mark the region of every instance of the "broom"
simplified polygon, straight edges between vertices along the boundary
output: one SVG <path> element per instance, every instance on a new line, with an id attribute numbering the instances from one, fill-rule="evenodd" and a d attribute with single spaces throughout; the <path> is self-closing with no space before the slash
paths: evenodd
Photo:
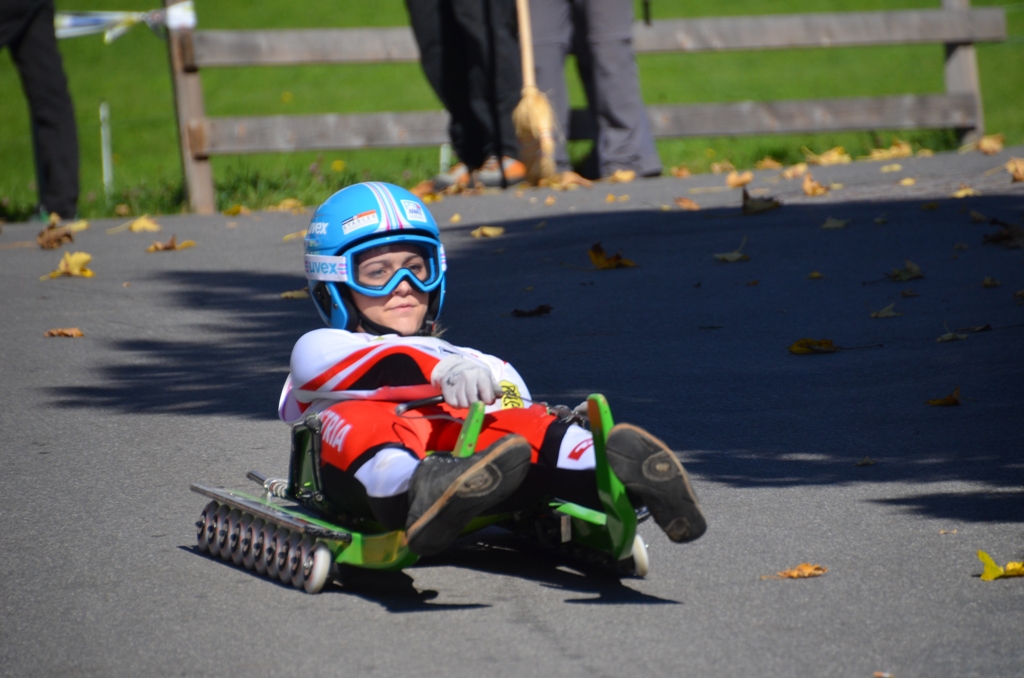
<path id="1" fill-rule="evenodd" d="M 512 114 L 514 127 L 521 146 L 521 159 L 527 169 L 527 181 L 536 185 L 541 179 L 550 178 L 555 174 L 554 153 L 555 149 L 554 128 L 554 115 L 548 99 L 536 86 L 532 35 L 529 11 L 529 0 L 517 0 L 517 11 L 521 51 L 523 79 L 522 97 Z"/>

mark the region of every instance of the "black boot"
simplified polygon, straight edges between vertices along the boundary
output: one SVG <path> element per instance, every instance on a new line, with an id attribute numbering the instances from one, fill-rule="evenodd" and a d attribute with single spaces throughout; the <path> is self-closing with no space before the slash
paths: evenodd
<path id="1" fill-rule="evenodd" d="M 685 469 L 673 451 L 661 441 L 641 428 L 628 424 L 620 424 L 612 427 L 607 440 L 607 457 L 612 470 L 630 492 L 644 502 L 655 520 L 672 541 L 683 542 L 695 540 L 706 531 L 706 523 Z"/>
<path id="2" fill-rule="evenodd" d="M 447 454 L 436 454 L 426 457 L 420 464 L 411 478 L 409 492 L 410 507 L 408 515 L 406 533 L 408 546 L 411 551 L 424 556 L 439 553 L 451 545 L 473 518 L 502 501 L 514 492 L 529 471 L 531 448 L 524 437 L 512 434 L 504 437 L 471 457 L 460 458 Z"/>

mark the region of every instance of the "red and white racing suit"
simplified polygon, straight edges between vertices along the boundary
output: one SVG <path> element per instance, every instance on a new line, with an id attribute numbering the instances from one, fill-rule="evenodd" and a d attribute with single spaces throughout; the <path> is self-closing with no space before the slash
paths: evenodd
<path id="1" fill-rule="evenodd" d="M 316 411 L 321 419 L 321 475 L 326 496 L 338 510 L 359 517 L 374 518 L 391 529 L 404 527 L 409 481 L 418 464 L 429 452 L 452 451 L 466 411 L 443 404 L 395 414 L 396 404 L 439 395 L 429 379 L 438 361 L 452 353 L 475 360 L 488 367 L 502 389 L 502 397 L 487 408 L 477 448 L 481 450 L 507 434 L 517 433 L 525 437 L 533 449 L 531 470 L 521 490 L 508 502 L 521 505 L 550 495 L 599 508 L 593 477 L 594 457 L 592 435 L 582 427 L 560 421 L 541 404 L 532 404 L 528 387 L 513 366 L 495 357 L 432 337 L 377 336 L 334 329 L 317 329 L 302 336 L 292 351 L 289 376 L 281 393 L 279 418 L 294 425 Z"/>

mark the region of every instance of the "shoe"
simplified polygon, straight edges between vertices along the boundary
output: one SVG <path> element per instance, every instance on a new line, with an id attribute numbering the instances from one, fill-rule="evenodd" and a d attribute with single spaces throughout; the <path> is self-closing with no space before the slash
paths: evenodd
<path id="1" fill-rule="evenodd" d="M 435 190 L 440 191 L 454 186 L 458 186 L 464 188 L 469 187 L 471 183 L 471 176 L 470 171 L 465 163 L 459 162 L 447 172 L 439 174 L 433 178 Z"/>
<path id="2" fill-rule="evenodd" d="M 613 427 L 608 436 L 606 447 L 608 461 L 615 474 L 623 483 L 628 491 L 644 502 L 657 523 L 673 542 L 686 542 L 694 540 L 706 532 L 706 523 L 685 469 L 673 451 L 661 441 L 641 428 L 628 424 L 620 424 Z"/>
<path id="3" fill-rule="evenodd" d="M 509 187 L 524 181 L 527 173 L 525 165 L 521 161 L 504 155 L 499 163 L 497 156 L 489 156 L 484 163 L 475 173 L 476 179 L 485 186 L 492 187 Z"/>
<path id="4" fill-rule="evenodd" d="M 484 450 L 466 458 L 455 457 L 450 454 L 434 454 L 427 457 L 419 464 L 410 481 L 409 497 L 410 507 L 407 520 L 406 537 L 409 550 L 423 556 L 435 555 L 449 547 L 473 518 L 504 500 L 516 490 L 528 472 L 531 458 L 531 446 L 522 436 L 511 434 L 502 438 Z"/>

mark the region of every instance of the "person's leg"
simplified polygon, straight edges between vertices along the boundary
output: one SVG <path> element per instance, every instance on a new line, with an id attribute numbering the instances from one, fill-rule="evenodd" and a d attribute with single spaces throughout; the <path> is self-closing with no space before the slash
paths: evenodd
<path id="1" fill-rule="evenodd" d="M 14 38 L 9 45 L 13 59 L 18 69 L 24 91 L 29 103 L 38 188 L 41 206 L 50 213 L 56 213 L 65 218 L 72 218 L 76 215 L 79 190 L 79 151 L 73 104 L 70 96 L 54 31 L 54 7 L 52 2 L 46 2 L 34 14 L 21 34 Z"/>
<path id="2" fill-rule="evenodd" d="M 570 110 L 564 72 L 565 68 L 565 58 L 569 51 L 573 31 L 570 0 L 534 0 L 530 3 L 531 23 L 534 44 L 535 74 L 538 89 L 548 97 L 553 109 L 557 126 L 555 159 L 557 172 L 572 169 L 566 145 L 566 135 L 568 131 Z"/>
<path id="3" fill-rule="evenodd" d="M 512 121 L 512 113 L 521 98 L 522 82 L 521 56 L 517 30 L 516 9 L 515 0 L 493 0 L 489 3 L 492 44 L 494 56 L 491 68 L 496 125 L 496 156 L 520 159 L 519 144 Z"/>
<path id="4" fill-rule="evenodd" d="M 633 6 L 631 0 L 588 0 L 581 8 L 585 13 L 585 53 L 581 61 L 581 75 L 587 89 L 589 104 L 597 123 L 596 157 L 600 174 L 607 177 L 619 169 L 635 170 L 640 176 L 655 176 L 661 173 L 662 167 L 652 136 L 645 108 L 641 96 L 637 68 L 632 47 L 631 32 L 633 17 Z"/>

